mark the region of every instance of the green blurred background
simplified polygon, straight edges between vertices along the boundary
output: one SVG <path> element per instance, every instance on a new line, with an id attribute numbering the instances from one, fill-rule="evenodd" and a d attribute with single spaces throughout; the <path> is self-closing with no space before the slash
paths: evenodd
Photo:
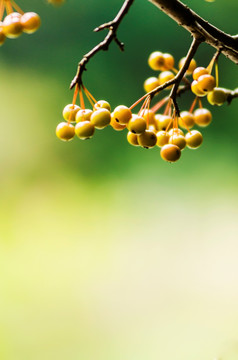
<path id="1" fill-rule="evenodd" d="M 104 37 L 103 33 L 93 34 L 92 29 L 114 17 L 123 0 L 69 0 L 60 8 L 54 8 L 42 0 L 18 0 L 25 11 L 37 11 L 42 17 L 42 27 L 36 34 L 6 41 L 0 52 L 1 129 L 0 158 L 1 167 L 0 190 L 0 360 L 7 360 L 189 360 L 238 359 L 238 206 L 238 145 L 237 100 L 230 105 L 212 109 L 214 120 L 210 127 L 203 130 L 205 144 L 197 151 L 185 150 L 180 161 L 173 166 L 160 160 L 159 148 L 148 151 L 130 146 L 126 141 L 124 132 L 118 133 L 109 128 L 98 132 L 91 141 L 85 142 L 76 139 L 69 143 L 60 142 L 55 136 L 55 127 L 62 119 L 62 108 L 73 99 L 68 86 L 75 73 L 78 60 Z M 122 103 L 129 106 L 143 94 L 142 84 L 145 78 L 155 74 L 147 66 L 148 54 L 155 50 L 173 53 L 177 61 L 186 53 L 191 41 L 189 34 L 145 0 L 137 0 L 121 25 L 118 35 L 125 44 L 125 52 L 121 53 L 113 43 L 108 53 L 100 53 L 92 59 L 84 76 L 85 84 L 97 99 L 108 99 L 114 107 Z M 218 0 L 214 3 L 190 0 L 188 5 L 219 27 L 231 34 L 237 33 L 237 0 Z M 237 67 L 222 56 L 220 60 L 220 86 L 237 88 Z M 196 57 L 199 65 L 207 65 L 215 51 L 203 44 Z M 181 109 L 188 109 L 193 98 L 187 95 L 179 100 Z"/>

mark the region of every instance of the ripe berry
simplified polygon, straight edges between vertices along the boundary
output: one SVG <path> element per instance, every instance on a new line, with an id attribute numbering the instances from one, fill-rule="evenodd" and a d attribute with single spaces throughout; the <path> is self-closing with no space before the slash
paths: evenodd
<path id="1" fill-rule="evenodd" d="M 227 90 L 223 88 L 214 87 L 213 91 L 212 91 L 208 93 L 207 98 L 208 102 L 212 105 L 216 105 L 220 106 L 221 105 L 227 100 L 228 94 Z"/>
<path id="2" fill-rule="evenodd" d="M 128 123 L 132 116 L 132 114 L 131 110 L 127 107 L 123 105 L 120 105 L 116 107 L 113 113 L 114 113 L 114 117 L 117 122 L 124 125 Z"/>
<path id="3" fill-rule="evenodd" d="M 107 101 L 103 100 L 100 100 L 94 104 L 94 110 L 97 110 L 103 108 L 109 110 L 111 113 L 111 107 L 109 103 Z"/>
<path id="4" fill-rule="evenodd" d="M 166 70 L 170 70 L 174 68 L 174 58 L 171 54 L 165 53 L 163 54 L 164 62 L 164 63 L 161 69 L 161 70 L 165 71 Z"/>
<path id="5" fill-rule="evenodd" d="M 0 47 L 5 41 L 6 37 L 3 31 L 3 24 L 4 23 L 0 22 Z"/>
<path id="6" fill-rule="evenodd" d="M 203 141 L 203 137 L 201 133 L 200 132 L 196 130 L 192 130 L 192 131 L 187 133 L 185 136 L 186 142 L 188 147 L 192 149 L 196 149 L 197 148 L 201 145 Z"/>
<path id="7" fill-rule="evenodd" d="M 163 84 L 165 83 L 170 80 L 171 80 L 176 76 L 170 71 L 164 71 L 162 72 L 161 72 L 158 78 L 161 86 Z M 169 89 L 173 86 L 172 85 L 168 87 L 166 88 Z"/>
<path id="8" fill-rule="evenodd" d="M 56 134 L 58 138 L 64 141 L 68 141 L 72 140 L 75 134 L 75 129 L 73 125 L 65 122 L 60 122 L 56 128 Z"/>
<path id="9" fill-rule="evenodd" d="M 211 112 L 207 109 L 203 108 L 199 109 L 196 109 L 194 112 L 194 119 L 196 124 L 202 127 L 205 127 L 209 125 L 210 124 L 212 120 L 212 116 Z"/>
<path id="10" fill-rule="evenodd" d="M 215 78 L 211 75 L 208 74 L 206 75 L 207 74 L 200 76 L 197 81 L 197 85 L 198 89 L 204 92 L 209 92 L 213 90 L 216 85 L 216 83 Z"/>
<path id="11" fill-rule="evenodd" d="M 202 67 L 197 67 L 193 72 L 193 78 L 194 80 L 198 80 L 199 77 L 206 74 L 209 74 L 208 70 L 206 68 Z"/>
<path id="12" fill-rule="evenodd" d="M 128 127 L 129 131 L 135 134 L 142 134 L 146 129 L 146 121 L 143 117 L 139 116 L 133 116 L 130 120 L 128 124 Z"/>
<path id="13" fill-rule="evenodd" d="M 190 62 L 189 66 L 186 72 L 187 76 L 188 75 L 192 74 L 195 69 L 197 65 L 196 66 L 196 62 L 193 58 Z M 180 70 L 183 66 L 186 59 L 184 56 L 179 62 L 179 68 Z"/>
<path id="14" fill-rule="evenodd" d="M 91 116 L 91 121 L 94 126 L 98 129 L 102 129 L 109 125 L 111 120 L 111 116 L 109 111 L 107 109 L 103 109 L 104 108 L 94 111 L 92 115 Z"/>
<path id="15" fill-rule="evenodd" d="M 6 37 L 11 38 L 16 38 L 20 36 L 23 30 L 23 28 L 21 22 L 21 15 L 17 13 L 13 13 L 6 16 L 3 22 L 3 31 Z"/>
<path id="16" fill-rule="evenodd" d="M 90 121 L 82 121 L 78 123 L 77 123 L 75 127 L 75 133 L 79 138 L 83 140 L 91 138 L 93 136 L 95 129 L 93 125 Z"/>
<path id="17" fill-rule="evenodd" d="M 90 121 L 91 116 L 93 112 L 91 109 L 79 109 L 76 114 L 75 116 L 75 120 L 77 123 L 83 121 Z"/>
<path id="18" fill-rule="evenodd" d="M 146 93 L 151 91 L 153 90 L 160 85 L 159 81 L 157 77 L 150 77 L 146 79 L 143 86 Z"/>
<path id="19" fill-rule="evenodd" d="M 155 133 L 154 132 L 149 130 L 144 130 L 146 131 L 139 135 L 138 136 L 138 141 L 139 145 L 143 147 L 148 149 L 153 147 L 155 146 L 157 142 L 157 138 Z"/>
<path id="20" fill-rule="evenodd" d="M 155 124 L 156 128 L 158 131 L 162 130 L 166 130 L 168 128 L 170 129 L 172 126 L 172 118 L 170 116 L 158 114 L 155 114 Z"/>
<path id="21" fill-rule="evenodd" d="M 165 131 L 161 130 L 162 131 L 157 132 L 156 137 L 157 135 L 157 146 L 161 147 L 168 143 L 170 135 Z"/>
<path id="22" fill-rule="evenodd" d="M 155 51 L 150 54 L 148 61 L 149 66 L 154 70 L 162 70 L 164 63 L 164 58 L 162 53 L 158 51 Z"/>
<path id="23" fill-rule="evenodd" d="M 197 96 L 202 97 L 207 95 L 207 93 L 203 91 L 198 88 L 198 82 L 199 81 L 195 80 L 191 83 L 191 91 Z"/>
<path id="24" fill-rule="evenodd" d="M 139 146 L 138 140 L 138 136 L 129 131 L 127 134 L 127 140 L 131 145 L 135 146 Z"/>
<path id="25" fill-rule="evenodd" d="M 172 134 L 169 139 L 169 144 L 173 144 L 178 146 L 181 149 L 179 150 L 183 150 L 186 146 L 186 140 L 184 136 L 180 134 L 175 134 L 177 133 L 173 134 Z"/>
<path id="26" fill-rule="evenodd" d="M 150 109 L 144 109 L 140 114 L 146 121 L 150 125 L 155 123 L 155 116 L 154 112 Z"/>
<path id="27" fill-rule="evenodd" d="M 21 24 L 23 28 L 23 32 L 30 34 L 35 32 L 40 26 L 41 22 L 39 15 L 34 12 L 28 12 L 24 14 L 23 14 L 21 18 Z"/>
<path id="28" fill-rule="evenodd" d="M 114 113 L 111 114 L 111 119 L 110 124 L 114 130 L 119 131 L 121 131 L 125 129 L 127 125 L 123 125 L 117 122 L 114 117 Z"/>
<path id="29" fill-rule="evenodd" d="M 81 108 L 77 105 L 69 104 L 65 106 L 63 110 L 63 118 L 67 121 L 75 122 L 75 118 L 77 113 L 80 109 Z"/>
<path id="30" fill-rule="evenodd" d="M 195 123 L 193 114 L 187 111 L 182 111 L 184 112 L 181 112 L 179 120 L 179 126 L 183 128 L 184 129 L 190 128 L 189 129 L 193 127 Z"/>
<path id="31" fill-rule="evenodd" d="M 165 144 L 161 149 L 160 154 L 163 160 L 170 162 L 176 162 L 181 156 L 181 152 L 180 148 L 176 145 L 172 144 Z"/>

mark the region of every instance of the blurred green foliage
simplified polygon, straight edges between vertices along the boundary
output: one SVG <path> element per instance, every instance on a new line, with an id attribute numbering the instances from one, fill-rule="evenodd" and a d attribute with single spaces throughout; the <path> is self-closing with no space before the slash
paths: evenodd
<path id="1" fill-rule="evenodd" d="M 237 242 L 238 234 L 237 214 L 238 146 L 237 102 L 212 109 L 214 120 L 210 127 L 203 130 L 205 144 L 197 151 L 185 150 L 180 161 L 173 165 L 162 162 L 158 149 L 147 150 L 134 148 L 127 144 L 124 133 L 116 133 L 109 128 L 97 132 L 91 141 L 60 142 L 55 136 L 55 127 L 62 119 L 62 108 L 73 99 L 68 86 L 75 73 L 77 64 L 84 54 L 102 39 L 105 33 L 92 33 L 95 27 L 113 18 L 121 4 L 122 0 L 68 0 L 61 8 L 55 8 L 40 0 L 18 0 L 23 9 L 39 12 L 42 19 L 42 27 L 36 34 L 6 41 L 0 52 L 1 133 L 0 154 L 1 171 L 0 184 L 0 272 L 0 360 L 126 360 L 163 359 L 168 360 L 211 359 L 216 356 L 226 360 L 237 360 L 238 288 Z M 125 52 L 121 53 L 114 43 L 107 52 L 97 54 L 89 63 L 84 78 L 85 84 L 96 98 L 109 100 L 113 107 L 122 103 L 130 105 L 143 94 L 142 84 L 145 78 L 154 74 L 147 66 L 148 54 L 155 50 L 172 53 L 177 61 L 184 56 L 191 42 L 189 34 L 145 0 L 137 0 L 121 25 L 117 36 L 125 43 Z M 190 0 L 188 5 L 219 27 L 232 34 L 237 32 L 237 0 L 218 0 L 214 3 Z M 237 88 L 237 66 L 220 56 L 220 86 Z M 203 44 L 195 57 L 200 65 L 207 65 L 215 50 Z M 185 95 L 179 101 L 182 110 L 188 109 L 193 97 Z"/>

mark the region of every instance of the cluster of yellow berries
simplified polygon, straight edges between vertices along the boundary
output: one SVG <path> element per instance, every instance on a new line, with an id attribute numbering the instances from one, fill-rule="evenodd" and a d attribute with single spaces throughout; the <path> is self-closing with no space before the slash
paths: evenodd
<path id="1" fill-rule="evenodd" d="M 111 113 L 111 105 L 105 100 L 96 101 L 86 88 L 84 88 L 87 96 L 89 96 L 90 103 L 94 99 L 93 109 L 86 109 L 82 97 L 82 91 L 80 98 L 80 107 L 74 103 L 79 88 L 76 88 L 73 103 L 66 105 L 63 111 L 63 117 L 65 121 L 59 123 L 56 129 L 56 134 L 58 138 L 64 141 L 68 141 L 73 139 L 75 135 L 81 140 L 90 139 L 94 134 L 96 129 L 103 129 L 109 125 L 117 131 L 127 130 L 127 139 L 128 143 L 134 146 L 149 149 L 157 146 L 161 148 L 160 152 L 162 159 L 171 162 L 175 162 L 180 158 L 182 150 L 186 147 L 193 149 L 198 148 L 201 144 L 203 140 L 202 134 L 197 130 L 189 130 L 195 125 L 205 127 L 212 121 L 212 116 L 209 110 L 203 108 L 199 108 L 192 113 L 185 111 L 181 113 L 181 117 L 178 119 L 170 115 L 165 115 L 157 113 L 149 108 L 149 99 L 147 98 L 138 114 L 133 114 L 132 111 L 133 106 L 130 108 L 124 105 L 119 105 Z M 180 127 L 187 130 L 186 135 Z M 166 108 L 169 109 L 169 101 Z"/>
<path id="2" fill-rule="evenodd" d="M 7 38 L 13 39 L 19 37 L 23 32 L 29 34 L 33 33 L 40 27 L 41 21 L 39 15 L 34 12 L 28 12 L 24 13 L 20 8 L 14 1 L 10 0 L 0 0 L 0 8 L 2 14 L 0 20 L 0 46 L 4 43 Z M 5 9 L 7 15 L 3 18 Z"/>
<path id="3" fill-rule="evenodd" d="M 221 105 L 227 100 L 228 94 L 227 90 L 216 86 L 216 80 L 210 73 L 209 69 L 207 68 L 201 67 L 197 67 L 193 72 L 193 81 L 191 85 L 191 89 L 194 94 L 199 97 L 202 97 L 207 96 L 207 98 L 208 102 L 212 105 Z"/>
<path id="4" fill-rule="evenodd" d="M 175 162 L 180 159 L 182 152 L 186 147 L 190 149 L 197 149 L 203 143 L 203 137 L 201 132 L 193 127 L 207 127 L 212 121 L 212 113 L 202 105 L 201 97 L 207 95 L 207 98 L 210 103 L 220 105 L 226 101 L 228 95 L 227 90 L 218 87 L 218 70 L 216 67 L 216 77 L 211 75 L 212 70 L 215 60 L 213 59 L 207 68 L 201 67 L 197 67 L 196 61 L 192 59 L 184 76 L 192 75 L 193 79 L 191 86 L 191 90 L 196 96 L 189 110 L 179 112 L 175 108 L 171 98 L 168 95 L 151 107 L 151 94 L 146 94 L 175 77 L 178 71 L 174 67 L 174 59 L 171 54 L 155 51 L 149 56 L 148 63 L 153 70 L 160 71 L 159 77 L 151 77 L 144 82 L 145 95 L 130 107 L 123 105 L 118 106 L 112 111 L 109 103 L 104 100 L 96 101 L 87 89 L 82 85 L 76 87 L 72 104 L 67 105 L 63 111 L 63 116 L 65 121 L 60 123 L 56 129 L 56 134 L 58 138 L 64 141 L 72 140 L 75 135 L 79 138 L 84 140 L 90 138 L 94 135 L 95 129 L 102 129 L 109 125 L 117 131 L 127 130 L 127 139 L 128 143 L 134 146 L 149 149 L 156 147 L 160 147 L 160 154 L 162 159 L 169 162 Z M 83 90 L 92 105 L 92 109 L 85 109 L 83 97 Z M 138 113 L 132 113 L 133 108 L 139 104 L 143 99 L 144 101 Z M 178 65 L 180 70 L 183 66 L 186 58 L 182 58 Z M 76 105 L 76 99 L 78 92 L 80 99 L 80 106 Z M 185 77 L 185 83 L 190 84 L 189 80 Z M 160 112 L 163 105 L 165 107 L 164 112 Z"/>
<path id="5" fill-rule="evenodd" d="M 193 79 L 191 86 L 191 90 L 196 96 L 201 97 L 207 96 L 208 102 L 212 105 L 221 105 L 227 100 L 228 94 L 227 90 L 218 86 L 217 82 L 214 76 L 211 75 L 213 64 L 213 59 L 207 68 L 203 67 L 197 67 L 196 61 L 192 59 L 186 72 L 185 75 L 192 75 Z M 148 63 L 151 69 L 157 71 L 161 71 L 158 77 L 153 76 L 145 80 L 144 85 L 144 89 L 146 92 L 150 92 L 159 86 L 174 78 L 178 70 L 174 67 L 175 61 L 172 55 L 167 53 L 163 53 L 159 51 L 154 51 L 156 52 L 151 53 L 148 60 Z M 186 59 L 184 56 L 179 62 L 178 67 L 180 69 L 182 68 Z M 170 85 L 167 89 L 171 89 Z"/>
<path id="6" fill-rule="evenodd" d="M 109 125 L 111 121 L 111 109 L 110 105 L 107 101 L 101 100 L 94 104 L 93 109 L 86 109 L 75 104 L 67 104 L 63 110 L 63 117 L 66 122 L 59 123 L 56 129 L 56 134 L 58 138 L 64 141 L 72 140 L 75 135 L 82 140 L 90 139 L 94 135 L 95 129 L 102 129 Z"/>

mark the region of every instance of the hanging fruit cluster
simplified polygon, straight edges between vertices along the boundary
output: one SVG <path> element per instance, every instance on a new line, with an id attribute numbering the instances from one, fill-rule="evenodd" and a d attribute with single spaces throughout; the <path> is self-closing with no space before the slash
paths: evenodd
<path id="1" fill-rule="evenodd" d="M 12 0 L 0 0 L 0 46 L 5 42 L 6 38 L 14 39 L 20 36 L 23 32 L 29 34 L 33 33 L 40 27 L 41 21 L 39 15 L 34 12 L 28 12 L 24 13 L 20 7 Z"/>
<path id="2" fill-rule="evenodd" d="M 90 138 L 94 135 L 95 129 L 102 129 L 109 125 L 117 131 L 127 130 L 127 140 L 131 145 L 148 149 L 159 146 L 162 159 L 169 162 L 176 162 L 181 156 L 182 151 L 186 148 L 193 149 L 197 149 L 203 143 L 203 137 L 200 131 L 194 127 L 203 128 L 209 125 L 212 120 L 212 115 L 210 111 L 203 107 L 201 97 L 206 96 L 211 105 L 222 105 L 227 99 L 228 93 L 226 89 L 218 88 L 218 68 L 216 56 L 213 58 L 207 68 L 203 67 L 198 67 L 195 60 L 191 59 L 183 80 L 190 90 L 195 94 L 195 98 L 189 110 L 179 112 L 175 107 L 171 96 L 166 96 L 151 107 L 152 94 L 150 92 L 156 90 L 158 86 L 162 85 L 175 78 L 178 71 L 174 66 L 175 61 L 172 55 L 155 51 L 149 56 L 148 63 L 151 68 L 156 71 L 160 71 L 159 75 L 146 79 L 144 83 L 144 87 L 146 94 L 131 106 L 119 105 L 111 113 L 111 105 L 105 100 L 96 101 L 95 99 L 83 84 L 76 86 L 72 104 L 67 105 L 63 111 L 63 117 L 65 121 L 60 123 L 56 129 L 56 134 L 58 138 L 64 141 L 72 140 L 75 135 L 79 138 L 84 140 Z M 83 91 L 92 105 L 92 109 L 86 109 L 84 101 Z M 142 101 L 142 105 L 138 113 L 131 111 Z M 179 69 L 183 68 L 186 58 L 182 58 L 179 62 Z M 75 104 L 78 93 L 80 100 L 80 106 Z M 192 75 L 193 79 L 191 84 L 186 76 Z M 211 74 L 215 63 L 215 77 Z M 164 106 L 164 111 L 160 111 Z M 167 89 L 173 86 L 169 85 Z"/>

